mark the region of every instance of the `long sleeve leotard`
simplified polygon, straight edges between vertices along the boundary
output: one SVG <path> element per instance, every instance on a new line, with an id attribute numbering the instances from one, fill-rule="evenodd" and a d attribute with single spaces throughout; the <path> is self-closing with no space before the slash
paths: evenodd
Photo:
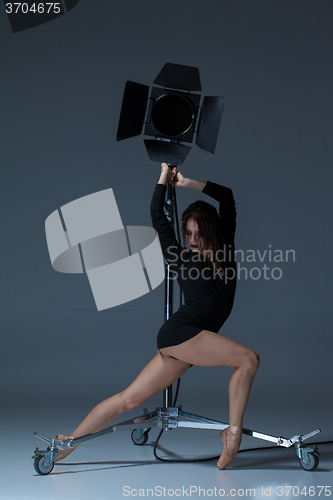
<path id="1" fill-rule="evenodd" d="M 181 344 L 205 330 L 217 333 L 230 314 L 233 304 L 236 285 L 236 265 L 234 257 L 234 239 L 236 223 L 236 211 L 232 190 L 222 186 L 208 181 L 202 192 L 219 202 L 219 216 L 223 245 L 219 253 L 219 260 L 223 267 L 223 273 L 216 273 L 212 267 L 198 260 L 198 252 L 185 251 L 177 241 L 174 230 L 164 213 L 164 205 L 166 186 L 162 184 L 156 184 L 151 203 L 151 212 L 152 224 L 158 234 L 163 254 L 168 263 L 184 294 L 184 304 L 163 324 L 158 334 L 157 343 L 158 349 Z"/>

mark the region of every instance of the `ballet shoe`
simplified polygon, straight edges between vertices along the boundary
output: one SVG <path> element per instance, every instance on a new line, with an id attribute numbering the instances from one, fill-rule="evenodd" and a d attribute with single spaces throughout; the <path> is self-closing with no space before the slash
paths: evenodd
<path id="1" fill-rule="evenodd" d="M 222 453 L 217 463 L 219 469 L 223 470 L 235 460 L 238 451 L 241 443 L 242 437 L 242 426 L 230 426 L 222 430 L 220 436 L 224 444 Z"/>
<path id="2" fill-rule="evenodd" d="M 59 461 L 65 458 L 76 449 L 79 444 L 77 444 L 73 448 L 65 450 L 62 450 L 58 448 L 58 452 L 57 457 L 52 461 L 55 462 Z M 74 437 L 72 436 L 66 436 L 61 434 L 57 434 L 59 435 L 55 436 L 55 439 L 61 439 L 59 440 L 64 441 L 67 439 L 74 439 Z"/>

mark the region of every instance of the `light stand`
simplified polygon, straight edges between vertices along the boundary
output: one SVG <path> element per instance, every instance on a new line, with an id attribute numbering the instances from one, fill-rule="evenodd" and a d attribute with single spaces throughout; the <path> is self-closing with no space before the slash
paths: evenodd
<path id="1" fill-rule="evenodd" d="M 133 82 L 127 82 L 124 95 L 117 136 L 117 141 L 140 135 L 145 123 L 145 134 L 155 138 L 144 141 L 150 160 L 172 164 L 182 164 L 191 148 L 181 142 L 191 143 L 195 134 L 197 146 L 213 157 L 224 104 L 224 97 L 205 96 L 202 106 L 199 106 L 200 97 L 190 91 L 201 91 L 199 72 L 198 68 L 167 63 L 154 81 L 154 83 L 164 88 L 153 88 L 149 99 L 149 87 Z M 74 448 L 78 444 L 120 430 L 130 430 L 133 443 L 143 445 L 147 442 L 149 431 L 154 427 L 169 430 L 182 427 L 189 428 L 223 430 L 229 424 L 184 412 L 181 406 L 176 407 L 172 405 L 172 385 L 163 391 L 163 406 L 150 413 L 145 409 L 142 415 L 110 426 L 98 432 L 89 434 L 73 439 L 62 440 L 54 438 L 49 438 L 37 433 L 34 435 L 50 444 L 46 451 L 36 448 L 33 458 L 36 472 L 42 475 L 49 474 L 52 470 L 59 449 L 65 450 Z M 319 462 L 316 445 L 303 445 L 305 440 L 317 434 L 319 429 L 305 435 L 296 435 L 288 439 L 269 435 L 243 428 L 243 434 L 274 443 L 278 446 L 289 447 L 294 445 L 301 465 L 306 470 L 315 470 Z M 165 320 L 169 319 L 172 313 L 173 303 L 173 282 L 169 264 L 165 265 Z M 172 224 L 178 223 L 176 211 L 176 202 L 175 189 L 168 183 L 165 203 L 167 216 Z"/>

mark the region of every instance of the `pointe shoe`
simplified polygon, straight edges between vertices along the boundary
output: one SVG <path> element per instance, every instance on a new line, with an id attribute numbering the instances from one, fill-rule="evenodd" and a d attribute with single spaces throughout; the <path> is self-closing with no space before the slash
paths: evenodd
<path id="1" fill-rule="evenodd" d="M 224 444 L 223 451 L 217 463 L 219 469 L 223 470 L 235 460 L 238 451 L 241 443 L 242 437 L 242 426 L 230 426 L 222 430 L 220 436 Z"/>
<path id="2" fill-rule="evenodd" d="M 55 458 L 53 462 L 56 462 L 65 458 L 76 449 L 79 444 L 78 444 L 74 446 L 76 447 L 66 450 L 64 450 L 58 449 L 58 454 L 56 458 Z M 67 439 L 74 439 L 74 437 L 72 436 L 66 436 L 61 434 L 57 434 L 59 435 L 55 436 L 56 439 L 61 439 L 59 440 L 64 441 Z"/>

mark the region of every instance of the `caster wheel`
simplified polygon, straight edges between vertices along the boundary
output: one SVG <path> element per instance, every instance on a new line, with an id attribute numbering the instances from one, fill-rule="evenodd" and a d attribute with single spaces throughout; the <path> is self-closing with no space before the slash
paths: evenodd
<path id="1" fill-rule="evenodd" d="M 137 431 L 138 430 L 134 429 L 131 434 L 131 438 L 134 444 L 137 445 L 141 446 L 146 444 L 148 440 L 149 435 L 148 432 L 150 431 L 145 431 L 138 440 L 137 435 Z"/>
<path id="2" fill-rule="evenodd" d="M 306 463 L 300 459 L 300 464 L 303 469 L 308 471 L 312 471 L 316 469 L 318 466 L 319 462 L 319 458 L 317 454 L 312 452 L 310 452 L 308 453 L 309 463 Z"/>
<path id="3" fill-rule="evenodd" d="M 54 467 L 54 463 L 52 462 L 49 466 L 45 467 L 44 468 L 45 456 L 41 455 L 39 456 L 37 456 L 34 460 L 34 468 L 37 473 L 41 475 L 46 475 L 48 474 L 52 471 Z"/>

